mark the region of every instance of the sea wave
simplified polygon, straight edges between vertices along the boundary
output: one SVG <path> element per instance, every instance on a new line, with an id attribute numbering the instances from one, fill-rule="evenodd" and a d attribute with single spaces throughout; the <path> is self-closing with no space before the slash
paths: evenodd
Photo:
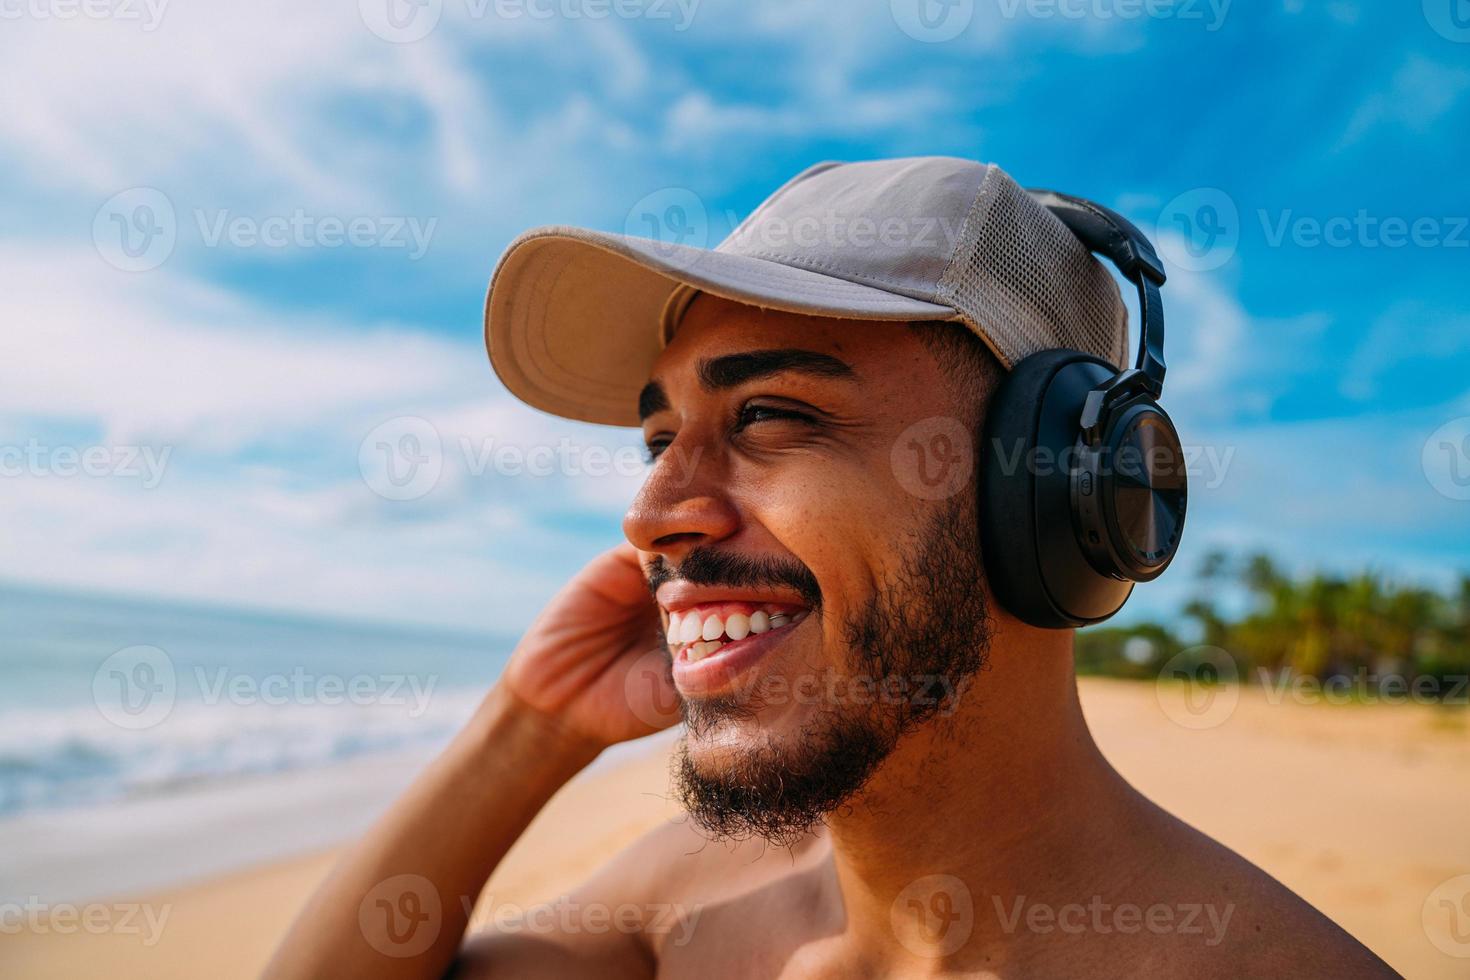
<path id="1" fill-rule="evenodd" d="M 184 786 L 243 775 L 313 768 L 367 754 L 442 743 L 465 722 L 484 692 L 479 687 L 437 690 L 421 711 L 407 711 L 403 705 L 340 703 L 285 704 L 179 701 L 165 719 L 143 730 L 128 730 L 113 723 L 93 705 L 39 709 L 13 708 L 0 713 L 0 816 L 170 792 Z"/>

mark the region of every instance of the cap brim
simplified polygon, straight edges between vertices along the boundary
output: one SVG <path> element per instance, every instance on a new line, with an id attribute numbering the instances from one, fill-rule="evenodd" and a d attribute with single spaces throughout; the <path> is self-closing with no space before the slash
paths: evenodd
<path id="1" fill-rule="evenodd" d="M 493 273 L 485 309 L 485 339 L 494 371 L 511 392 L 532 406 L 566 418 L 622 426 L 638 426 L 637 398 L 664 343 L 660 324 L 673 294 L 682 284 L 734 301 L 782 311 L 843 318 L 900 321 L 957 318 L 953 308 L 758 258 L 570 227 L 550 227 L 531 230 L 512 242 Z"/>

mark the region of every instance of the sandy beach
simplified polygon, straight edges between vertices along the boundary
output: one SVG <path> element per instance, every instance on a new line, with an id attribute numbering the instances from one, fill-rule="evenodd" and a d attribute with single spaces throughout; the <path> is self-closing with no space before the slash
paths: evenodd
<path id="1" fill-rule="evenodd" d="M 1154 800 L 1256 862 L 1326 913 L 1408 977 L 1443 978 L 1470 976 L 1470 940 L 1452 905 L 1466 897 L 1452 880 L 1470 873 L 1470 720 L 1465 712 L 1415 705 L 1349 705 L 1274 703 L 1271 692 L 1239 690 L 1207 709 L 1185 707 L 1183 691 L 1126 682 L 1085 680 L 1082 703 L 1103 750 L 1124 775 Z M 255 977 L 305 896 L 330 868 L 336 852 L 328 849 L 227 873 L 198 883 L 97 903 L 91 913 L 116 926 L 92 930 L 64 917 L 43 918 L 0 932 L 0 974 L 42 979 L 105 976 L 110 980 Z M 622 846 L 678 812 L 666 797 L 668 740 L 663 738 L 623 761 L 587 772 L 555 798 L 503 863 L 486 890 L 496 903 L 526 904 L 555 898 Z M 325 807 L 318 810 L 321 823 L 336 821 L 340 815 Z"/>

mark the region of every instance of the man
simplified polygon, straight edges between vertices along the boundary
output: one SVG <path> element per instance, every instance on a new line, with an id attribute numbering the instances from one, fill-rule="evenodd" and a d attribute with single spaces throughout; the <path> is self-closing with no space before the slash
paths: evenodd
<path id="1" fill-rule="evenodd" d="M 963 975 L 1014 977 L 1360 977 L 1392 975 L 1372 954 L 1272 878 L 1140 797 L 1102 758 L 1082 719 L 1072 667 L 1072 630 L 1036 628 L 998 602 L 983 561 L 973 448 L 997 384 L 1027 354 L 1070 347 L 1121 367 L 1127 320 L 1114 282 L 1069 230 L 997 168 L 946 158 L 816 166 L 780 189 L 713 253 L 563 228 L 528 233 L 501 259 L 487 304 L 487 336 L 495 368 L 510 390 L 537 407 L 587 421 L 641 425 L 654 464 L 623 525 L 630 544 L 596 558 L 547 606 L 471 724 L 323 886 L 277 955 L 272 976 L 823 977 Z M 469 909 L 491 871 L 549 797 L 604 748 L 671 724 L 674 702 L 687 726 L 676 757 L 675 790 L 692 818 L 651 833 L 567 898 L 574 910 L 640 910 L 618 927 L 582 928 L 557 916 L 463 939 Z"/>

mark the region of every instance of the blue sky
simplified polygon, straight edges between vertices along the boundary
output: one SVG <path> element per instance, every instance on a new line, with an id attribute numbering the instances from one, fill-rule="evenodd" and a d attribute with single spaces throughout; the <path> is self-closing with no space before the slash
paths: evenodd
<path id="1" fill-rule="evenodd" d="M 1470 509 L 1450 468 L 1470 427 L 1470 10 L 1464 0 L 1398 4 L 1104 0 L 978 0 L 931 8 L 947 41 L 913 30 L 916 0 L 808 3 L 701 0 L 432 0 L 386 21 L 386 0 L 234 5 L 202 0 L 114 0 L 106 18 L 69 17 L 61 0 L 35 0 L 8 19 L 0 43 L 0 164 L 8 177 L 0 191 L 0 445 L 9 447 L 0 553 L 8 580 L 394 620 L 515 630 L 584 558 L 619 539 L 618 518 L 640 474 L 527 476 L 481 465 L 500 446 L 628 453 L 634 434 L 555 421 L 516 404 L 497 384 L 482 355 L 480 312 L 487 276 L 510 238 L 529 226 L 564 222 L 627 232 L 671 202 L 695 202 L 687 233 L 709 246 L 787 177 L 818 160 L 944 153 L 999 163 L 1021 181 L 1093 196 L 1156 232 L 1171 268 L 1168 402 L 1187 441 L 1214 448 L 1229 465 L 1196 481 L 1183 568 L 1135 596 L 1131 615 L 1168 612 L 1190 586 L 1189 568 L 1207 547 L 1268 548 L 1295 567 L 1378 568 L 1395 576 L 1441 582 L 1470 562 Z M 433 488 L 406 500 L 386 499 L 363 472 L 364 440 L 423 433 L 401 418 L 425 419 L 440 445 Z M 64 448 L 107 451 L 97 475 L 67 475 Z M 144 227 L 170 230 L 134 257 L 119 248 Z M 126 459 L 168 453 L 156 481 Z M 332 227 L 356 221 L 357 243 L 335 243 Z M 280 246 L 259 239 L 295 222 Z M 13 466 L 26 446 L 39 466 Z"/>

